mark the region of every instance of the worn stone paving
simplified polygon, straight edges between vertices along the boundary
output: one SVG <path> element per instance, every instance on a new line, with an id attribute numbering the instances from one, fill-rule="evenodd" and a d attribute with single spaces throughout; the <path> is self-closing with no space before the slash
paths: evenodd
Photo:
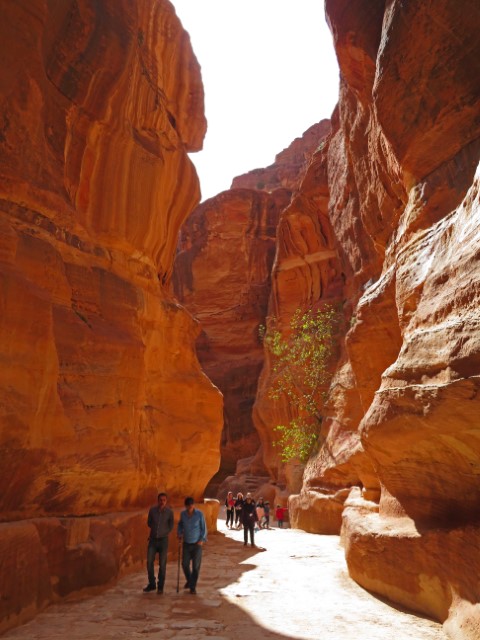
<path id="1" fill-rule="evenodd" d="M 203 563 L 196 596 L 182 589 L 184 580 L 180 579 L 180 594 L 176 593 L 177 563 L 169 562 L 165 593 L 161 595 L 141 592 L 146 583 L 145 571 L 124 578 L 113 588 L 99 595 L 51 606 L 32 621 L 3 635 L 3 640 L 94 640 L 147 638 L 151 640 L 185 639 L 204 640 L 258 640 L 262 639 L 343 640 L 446 640 L 440 624 L 391 607 L 362 589 L 348 577 L 343 553 L 337 536 L 319 536 L 292 529 L 261 530 L 256 536 L 256 543 L 266 548 L 264 552 L 243 545 L 243 532 L 226 530 L 224 522 L 219 522 L 219 532 L 210 536 L 204 551 Z"/>

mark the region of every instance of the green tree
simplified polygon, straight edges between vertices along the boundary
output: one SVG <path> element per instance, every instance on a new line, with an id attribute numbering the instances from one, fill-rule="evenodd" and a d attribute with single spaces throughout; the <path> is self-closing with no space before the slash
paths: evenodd
<path id="1" fill-rule="evenodd" d="M 260 327 L 260 334 L 272 358 L 272 372 L 269 397 L 275 400 L 285 397 L 291 405 L 296 416 L 286 425 L 275 426 L 279 436 L 273 445 L 280 448 L 282 461 L 286 462 L 296 459 L 303 463 L 307 461 L 315 448 L 319 438 L 322 416 L 320 412 L 326 398 L 326 391 L 332 378 L 329 368 L 339 320 L 339 313 L 329 306 L 319 310 L 296 310 L 290 322 L 289 331 L 282 332 L 276 328 L 277 320 L 272 317 L 271 324 L 272 328 L 267 332 L 264 327 Z"/>

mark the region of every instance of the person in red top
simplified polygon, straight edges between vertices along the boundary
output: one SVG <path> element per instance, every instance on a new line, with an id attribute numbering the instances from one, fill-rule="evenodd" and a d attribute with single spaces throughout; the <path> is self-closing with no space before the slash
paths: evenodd
<path id="1" fill-rule="evenodd" d="M 281 506 L 277 504 L 276 508 L 275 515 L 277 522 L 279 528 L 283 528 L 285 513 L 288 509 Z"/>
<path id="2" fill-rule="evenodd" d="M 235 501 L 233 497 L 233 493 L 229 491 L 225 500 L 226 514 L 226 525 L 228 529 L 230 523 L 230 528 L 233 528 L 234 520 Z"/>

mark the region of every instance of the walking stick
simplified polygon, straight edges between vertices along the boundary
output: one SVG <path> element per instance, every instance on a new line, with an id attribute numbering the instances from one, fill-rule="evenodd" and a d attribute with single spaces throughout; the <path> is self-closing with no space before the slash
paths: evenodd
<path id="1" fill-rule="evenodd" d="M 181 549 L 181 545 L 182 541 L 183 540 L 179 539 L 178 549 L 178 553 L 177 572 L 177 586 L 176 591 L 178 595 L 179 592 L 179 587 L 180 573 L 180 569 Z"/>

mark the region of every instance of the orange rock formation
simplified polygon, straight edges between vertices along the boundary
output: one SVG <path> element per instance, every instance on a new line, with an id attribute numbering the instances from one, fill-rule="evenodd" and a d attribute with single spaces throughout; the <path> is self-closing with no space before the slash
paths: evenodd
<path id="1" fill-rule="evenodd" d="M 146 538 L 148 534 L 146 510 L 140 512 L 116 513 L 90 517 L 72 518 L 45 517 L 24 520 L 13 523 L 0 523 L 0 538 L 2 545 L 0 553 L 0 594 L 0 633 L 29 619 L 49 604 L 80 590 L 82 594 L 93 593 L 129 572 L 139 569 L 140 565 L 145 563 Z M 207 500 L 197 507 L 203 511 L 209 532 L 216 531 L 219 501 Z M 175 527 L 170 534 L 169 555 L 170 561 L 178 557 L 178 547 Z M 178 522 L 180 509 L 175 509 L 174 518 Z"/>
<path id="2" fill-rule="evenodd" d="M 480 90 L 478 6 L 472 1 L 460 4 L 450 0 L 428 3 L 326 1 L 327 16 L 334 38 L 342 78 L 339 103 L 323 150 L 326 180 L 319 180 L 317 189 L 328 201 L 328 216 L 333 232 L 332 250 L 336 250 L 345 279 L 342 293 L 348 330 L 336 370 L 326 414 L 325 444 L 306 469 L 301 493 L 289 500 L 292 523 L 316 531 L 339 530 L 343 511 L 343 534 L 350 573 L 360 584 L 403 605 L 440 619 L 452 638 L 473 640 L 480 632 L 478 573 L 480 438 L 477 422 L 479 377 L 478 277 L 479 225 Z M 305 299 L 303 293 L 281 304 L 283 288 L 276 290 L 271 309 L 288 309 Z M 362 487 L 344 501 L 352 483 Z M 265 402 L 260 393 L 257 407 Z"/>
<path id="3" fill-rule="evenodd" d="M 0 404 L 2 475 L 0 506 L 3 520 L 34 515 L 96 513 L 148 505 L 160 487 L 176 496 L 192 494 L 198 497 L 218 467 L 222 404 L 220 395 L 202 372 L 194 352 L 197 324 L 170 296 L 168 289 L 179 226 L 199 200 L 198 178 L 186 152 L 200 149 L 206 127 L 200 71 L 188 38 L 168 1 L 161 0 L 132 3 L 121 0 L 50 3 L 31 0 L 7 5 L 2 13 L 0 200 L 1 249 Z"/>
<path id="4" fill-rule="evenodd" d="M 264 323 L 271 286 L 270 277 L 274 255 L 276 229 L 281 213 L 286 207 L 322 134 L 329 129 L 329 121 L 324 121 L 314 125 L 275 158 L 275 163 L 264 169 L 258 169 L 234 179 L 231 189 L 201 204 L 183 225 L 175 268 L 174 284 L 177 297 L 200 322 L 202 333 L 197 343 L 198 357 L 206 373 L 224 394 L 224 425 L 221 468 L 210 489 L 215 494 L 216 484 L 235 472 L 238 460 L 250 457 L 258 452 L 259 440 L 252 422 L 252 406 L 256 395 L 258 377 L 263 363 L 263 350 L 259 337 L 259 325 Z M 267 475 L 260 456 L 250 470 L 257 474 Z"/>
<path id="5" fill-rule="evenodd" d="M 144 517 L 108 515 L 101 519 L 31 518 L 35 516 L 75 516 L 137 509 L 154 503 L 159 489 L 167 490 L 173 502 L 188 494 L 201 498 L 206 485 L 218 468 L 222 415 L 222 396 L 200 369 L 194 347 L 199 325 L 172 298 L 168 288 L 180 225 L 199 201 L 199 180 L 186 152 L 200 150 L 206 128 L 200 70 L 187 36 L 168 0 L 47 2 L 24 0 L 2 6 L 0 92 L 0 518 L 2 582 L 2 624 L 10 625 L 32 615 L 48 601 L 80 588 L 107 583 L 139 559 L 138 540 L 143 560 L 145 535 Z M 12 565 L 17 579 L 11 585 Z"/>
<path id="6" fill-rule="evenodd" d="M 301 492 L 289 500 L 291 522 L 312 531 L 342 532 L 350 575 L 368 589 L 445 622 L 445 630 L 456 640 L 475 640 L 480 636 L 478 526 L 480 455 L 478 420 L 480 189 L 480 60 L 477 1 L 325 0 L 341 72 L 340 102 L 328 127 L 311 135 L 313 158 L 305 174 L 283 162 L 235 180 L 235 190 L 205 204 L 191 221 L 201 232 L 199 251 L 185 245 L 183 293 L 197 309 L 226 309 L 225 268 L 218 275 L 205 270 L 220 264 L 209 229 L 218 229 L 232 241 L 224 250 L 236 279 L 235 292 L 250 314 L 238 328 L 211 322 L 212 337 L 223 345 L 209 362 L 207 327 L 201 343 L 206 366 L 225 380 L 241 359 L 238 348 L 251 349 L 249 377 L 262 360 L 254 339 L 266 298 L 255 306 L 248 283 L 259 283 L 265 295 L 271 235 L 264 221 L 283 199 L 282 190 L 296 191 L 279 220 L 269 311 L 286 324 L 295 307 L 342 301 L 346 324 L 323 426 L 324 445 L 306 467 Z M 47 514 L 83 514 L 146 506 L 159 485 L 177 494 L 188 492 L 198 496 L 218 467 L 222 398 L 202 372 L 193 351 L 198 326 L 168 294 L 178 228 L 199 200 L 198 181 L 186 152 L 200 147 L 205 129 L 200 74 L 187 37 L 166 0 L 116 0 L 49 3 L 22 0 L 3 10 L 0 121 L 0 358 L 0 440 L 2 467 L 1 511 L 4 519 Z M 13 599 L 15 610 L 30 615 L 47 597 L 45 537 L 61 541 L 59 559 L 69 543 L 81 550 L 87 526 L 51 519 L 2 525 L 1 535 L 26 566 L 24 549 L 32 549 L 39 568 L 38 600 Z M 286 402 L 276 407 L 267 397 L 269 361 L 260 379 L 254 414 L 264 464 L 280 488 L 299 485 L 298 468 L 282 466 L 271 446 L 273 429 L 290 412 Z M 123 519 L 94 524 L 93 546 L 100 550 L 104 534 L 135 540 L 135 523 L 123 534 Z M 189 284 L 198 265 L 210 286 L 199 298 Z M 234 213 L 235 235 L 218 222 L 223 205 Z M 107 580 L 123 566 L 109 556 L 114 565 L 98 570 Z M 248 240 L 248 250 L 234 256 L 228 251 Z M 291 156 L 302 168 L 305 156 L 295 147 Z M 239 406 L 242 393 L 234 392 L 229 407 Z M 250 280 L 240 281 L 240 265 Z M 232 308 L 227 319 L 240 320 Z M 54 581 L 64 574 L 51 570 Z"/>
<path id="7" fill-rule="evenodd" d="M 290 192 L 284 189 L 271 195 L 246 189 L 235 189 L 218 195 L 199 206 L 183 226 L 175 270 L 175 289 L 180 301 L 200 322 L 202 329 L 197 345 L 197 354 L 206 373 L 224 394 L 224 430 L 222 440 L 222 462 L 219 474 L 222 478 L 234 472 L 237 459 L 255 454 L 260 444 L 252 424 L 251 413 L 259 373 L 263 363 L 263 351 L 259 337 L 259 325 L 264 322 L 270 286 L 270 275 L 274 250 L 275 231 L 280 211 L 288 204 Z"/>
<path id="8" fill-rule="evenodd" d="M 270 316 L 275 316 L 277 329 L 288 328 L 292 316 L 296 309 L 315 307 L 320 299 L 335 306 L 341 298 L 344 276 L 336 249 L 334 235 L 327 215 L 328 193 L 325 158 L 323 144 L 330 131 L 330 121 L 324 121 L 324 126 L 316 145 L 317 149 L 302 180 L 300 188 L 293 196 L 289 205 L 282 214 L 277 231 L 277 247 L 272 277 L 272 291 L 269 309 Z M 268 352 L 265 366 L 262 372 L 254 412 L 254 419 L 263 447 L 263 458 L 271 477 L 280 489 L 289 492 L 300 489 L 302 467 L 290 464 L 286 466 L 281 462 L 279 451 L 273 444 L 278 438 L 274 431 L 275 426 L 288 423 L 292 417 L 292 410 L 286 397 L 284 401 L 277 401 L 270 398 L 268 393 L 273 375 Z"/>

